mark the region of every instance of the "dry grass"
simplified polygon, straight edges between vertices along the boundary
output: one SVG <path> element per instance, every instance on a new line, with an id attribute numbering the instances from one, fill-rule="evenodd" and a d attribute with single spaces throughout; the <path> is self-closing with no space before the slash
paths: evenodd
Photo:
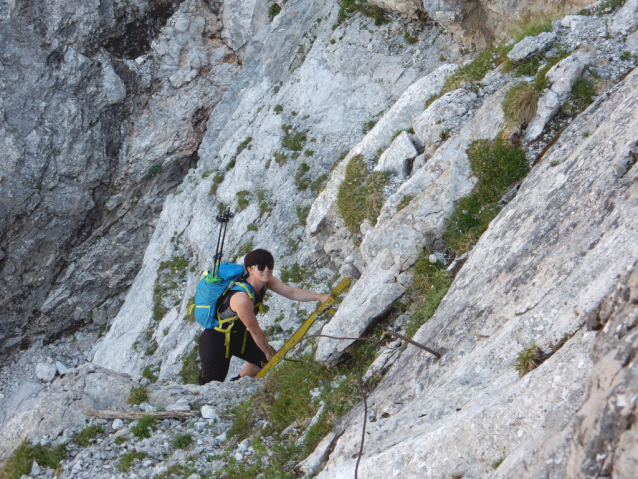
<path id="1" fill-rule="evenodd" d="M 506 121 L 509 126 L 517 126 L 530 124 L 536 114 L 539 96 L 539 92 L 528 82 L 521 82 L 510 89 L 504 100 L 503 105 Z"/>

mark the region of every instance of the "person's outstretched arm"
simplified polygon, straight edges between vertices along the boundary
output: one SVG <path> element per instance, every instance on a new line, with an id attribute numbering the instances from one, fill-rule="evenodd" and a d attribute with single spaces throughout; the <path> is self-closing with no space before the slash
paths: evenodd
<path id="1" fill-rule="evenodd" d="M 231 297 L 230 302 L 231 309 L 236 312 L 239 318 L 246 327 L 257 345 L 264 353 L 268 361 L 271 359 L 274 353 L 272 349 L 268 343 L 266 335 L 260 327 L 254 312 L 254 307 L 252 302 L 246 293 L 238 292 Z"/>
<path id="2" fill-rule="evenodd" d="M 296 288 L 283 283 L 275 277 L 273 276 L 268 282 L 268 288 L 274 292 L 294 301 L 306 302 L 311 301 L 316 301 L 325 302 L 330 296 L 329 294 L 323 295 L 304 290 L 300 288 Z"/>

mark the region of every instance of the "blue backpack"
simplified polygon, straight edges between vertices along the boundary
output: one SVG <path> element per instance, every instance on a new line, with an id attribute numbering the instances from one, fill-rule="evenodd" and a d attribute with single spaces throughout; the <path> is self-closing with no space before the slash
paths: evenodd
<path id="1" fill-rule="evenodd" d="M 226 358 L 229 354 L 230 332 L 238 316 L 223 319 L 219 317 L 218 308 L 221 300 L 228 291 L 244 291 L 255 305 L 255 295 L 252 287 L 245 280 L 247 273 L 243 266 L 233 263 L 220 263 L 218 270 L 218 274 L 214 275 L 211 271 L 206 271 L 203 279 L 198 282 L 194 301 L 189 305 L 189 314 L 193 313 L 197 322 L 206 329 L 213 329 L 225 333 Z"/>

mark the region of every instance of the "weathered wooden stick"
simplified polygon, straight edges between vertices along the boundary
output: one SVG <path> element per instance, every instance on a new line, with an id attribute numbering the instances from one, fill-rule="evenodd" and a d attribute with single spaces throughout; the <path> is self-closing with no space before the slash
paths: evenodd
<path id="1" fill-rule="evenodd" d="M 153 416 L 161 419 L 170 418 L 176 418 L 191 417 L 195 415 L 190 411 L 185 410 L 165 411 L 150 412 L 123 410 L 97 410 L 88 408 L 84 411 L 86 415 L 103 419 L 127 419 L 134 420 L 139 419 L 145 416 Z"/>

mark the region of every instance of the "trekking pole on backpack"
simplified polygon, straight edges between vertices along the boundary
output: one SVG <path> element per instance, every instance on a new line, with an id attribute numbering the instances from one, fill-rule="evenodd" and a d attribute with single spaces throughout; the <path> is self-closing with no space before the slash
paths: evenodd
<path id="1" fill-rule="evenodd" d="M 217 245 L 216 252 L 214 257 L 214 261 L 212 273 L 213 278 L 218 277 L 220 265 L 223 254 L 223 248 L 225 240 L 226 233 L 229 220 L 235 215 L 230 212 L 230 207 L 227 210 L 220 213 L 215 219 L 220 223 L 220 228 Z"/>

